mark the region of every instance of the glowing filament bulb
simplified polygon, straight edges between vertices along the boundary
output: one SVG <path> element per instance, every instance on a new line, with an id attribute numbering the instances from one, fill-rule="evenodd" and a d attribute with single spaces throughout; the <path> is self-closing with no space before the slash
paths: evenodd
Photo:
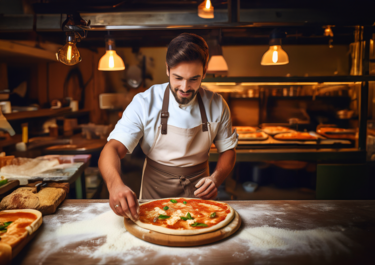
<path id="1" fill-rule="evenodd" d="M 67 60 L 70 62 L 72 58 L 72 47 L 69 43 L 67 51 Z"/>
<path id="2" fill-rule="evenodd" d="M 272 59 L 273 63 L 276 63 L 278 60 L 278 55 L 277 46 L 274 46 L 274 50 L 272 55 Z"/>
<path id="3" fill-rule="evenodd" d="M 114 68 L 114 58 L 112 54 L 109 56 L 109 68 Z"/>
<path id="4" fill-rule="evenodd" d="M 211 4 L 210 0 L 206 0 L 205 7 L 205 8 L 209 10 L 211 8 Z"/>

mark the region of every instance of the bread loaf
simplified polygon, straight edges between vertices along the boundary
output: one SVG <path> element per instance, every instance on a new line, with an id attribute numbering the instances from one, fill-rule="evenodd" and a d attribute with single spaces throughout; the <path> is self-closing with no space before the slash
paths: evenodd
<path id="1" fill-rule="evenodd" d="M 43 187 L 38 193 L 36 187 L 23 187 L 19 188 L 9 195 L 2 200 L 0 204 L 0 210 L 21 209 L 35 209 L 40 211 L 43 215 L 50 214 L 54 213 L 59 205 L 60 205 L 65 198 L 67 193 L 65 188 Z"/>

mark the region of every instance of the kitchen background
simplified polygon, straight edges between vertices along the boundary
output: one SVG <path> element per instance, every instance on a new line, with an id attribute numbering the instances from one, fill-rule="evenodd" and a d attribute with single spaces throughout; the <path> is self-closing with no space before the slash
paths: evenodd
<path id="1" fill-rule="evenodd" d="M 117 1 L 84 1 L 75 5 L 73 1 L 8 1 L 0 0 L 0 7 L 0 101 L 10 103 L 12 113 L 2 112 L 17 134 L 11 138 L 4 129 L 0 131 L 0 151 L 21 157 L 34 157 L 53 154 L 88 154 L 92 156 L 83 178 L 88 198 L 108 198 L 108 193 L 97 168 L 97 160 L 108 134 L 134 96 L 153 85 L 168 82 L 165 70 L 165 58 L 168 42 L 182 32 L 193 32 L 205 38 L 213 51 L 219 45 L 228 67 L 225 73 L 207 75 L 208 82 L 204 82 L 204 86 L 223 95 L 231 109 L 234 126 L 259 126 L 267 123 L 289 125 L 295 122 L 301 130 L 315 131 L 319 124 L 334 124 L 346 128 L 359 128 L 361 103 L 359 95 L 361 88 L 361 81 L 325 83 L 324 77 L 341 77 L 368 75 L 374 74 L 372 28 L 361 26 L 353 22 L 357 16 L 335 25 L 325 23 L 301 22 L 299 18 L 291 17 L 299 21 L 278 21 L 278 14 L 271 19 L 274 23 L 242 24 L 231 17 L 232 24 L 223 26 L 219 22 L 205 22 L 208 26 L 193 26 L 166 24 L 156 21 L 154 25 L 139 20 L 132 23 L 142 25 L 141 29 L 119 29 L 122 22 L 121 12 L 156 12 L 172 13 L 176 12 L 192 14 L 199 3 L 194 1 L 124 1 L 111 21 L 103 6 L 109 6 Z M 317 167 L 322 158 L 289 160 L 283 161 L 282 152 L 277 160 L 269 159 L 238 161 L 231 175 L 220 189 L 219 199 L 314 199 L 318 197 L 316 191 Z M 87 37 L 77 44 L 82 60 L 78 65 L 68 66 L 57 61 L 55 54 L 65 43 L 65 35 L 59 24 L 66 19 L 66 10 L 79 10 L 83 19 L 92 19 L 92 25 L 99 27 L 87 33 Z M 290 57 L 287 65 L 265 66 L 260 64 L 263 55 L 269 48 L 269 35 L 276 27 L 287 33 L 282 42 L 282 48 Z M 138 146 L 134 153 L 125 157 L 122 162 L 124 180 L 138 195 L 144 155 Z M 125 71 L 98 71 L 99 60 L 106 53 L 105 40 L 109 33 L 116 42 L 116 51 L 125 64 Z M 237 2 L 242 9 L 280 7 L 275 1 L 266 2 L 254 1 L 251 5 L 245 1 L 211 1 L 219 14 L 217 21 L 227 12 L 227 6 Z M 375 119 L 375 101 L 374 84 L 369 82 L 367 104 L 369 128 L 373 128 L 371 120 Z M 371 161 L 373 136 L 369 135 L 367 141 L 367 159 Z M 285 83 L 284 77 L 301 77 L 302 81 Z M 356 151 L 359 147 L 358 134 L 349 147 Z M 296 2 L 287 1 L 281 9 L 296 6 Z M 363 60 L 371 60 L 367 69 L 362 69 Z M 307 84 L 311 77 L 321 80 L 315 84 Z M 65 109 L 72 106 L 70 101 L 78 101 L 73 111 Z M 50 25 L 37 22 L 49 19 L 55 23 Z M 325 29 L 331 25 L 332 35 L 325 34 Z M 26 127 L 28 131 L 28 141 L 22 138 Z M 358 172 L 372 172 L 367 165 Z M 346 162 L 333 158 L 331 162 L 345 164 Z M 258 82 L 250 81 L 252 77 L 264 78 Z M 98 5 L 103 7 L 103 13 L 96 13 Z M 357 166 L 356 153 L 350 161 Z M 34 14 L 38 14 L 36 25 L 32 23 Z M 364 45 L 364 34 L 371 37 L 366 39 L 369 46 Z M 107 23 L 113 25 L 115 29 L 102 27 Z M 260 148 L 271 154 L 275 149 Z M 215 161 L 210 161 L 211 172 L 215 167 Z M 253 146 L 241 149 L 254 150 L 260 149 Z M 366 175 L 365 181 L 375 182 Z M 284 81 L 276 82 L 275 78 L 279 77 Z M 369 50 L 366 59 L 365 46 Z M 24 141 L 25 146 L 17 144 Z M 334 3 L 329 8 L 338 6 Z"/>

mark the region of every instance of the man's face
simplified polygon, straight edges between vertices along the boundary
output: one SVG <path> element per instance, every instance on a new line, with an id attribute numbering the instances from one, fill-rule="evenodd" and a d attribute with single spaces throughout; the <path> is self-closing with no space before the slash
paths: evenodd
<path id="1" fill-rule="evenodd" d="M 172 68 L 168 70 L 168 66 L 166 63 L 167 70 L 167 74 L 169 77 L 169 82 L 171 90 L 176 100 L 180 104 L 186 104 L 190 102 L 194 97 L 197 93 L 199 88 L 200 88 L 201 82 L 205 75 L 203 69 L 203 64 L 199 61 L 194 61 L 190 62 L 183 62 Z"/>

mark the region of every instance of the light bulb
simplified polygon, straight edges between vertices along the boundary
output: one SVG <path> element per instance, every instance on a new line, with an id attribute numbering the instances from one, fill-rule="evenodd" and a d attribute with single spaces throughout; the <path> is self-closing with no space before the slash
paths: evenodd
<path id="1" fill-rule="evenodd" d="M 214 7 L 212 5 L 210 0 L 204 0 L 198 7 L 198 16 L 202 18 L 209 19 L 213 19 L 214 17 Z"/>
<path id="2" fill-rule="evenodd" d="M 209 10 L 211 6 L 211 4 L 210 0 L 206 0 L 205 6 L 206 10 Z"/>
<path id="3" fill-rule="evenodd" d="M 72 45 L 68 44 L 67 56 L 66 56 L 69 63 L 71 61 L 72 55 Z"/>
<path id="4" fill-rule="evenodd" d="M 281 45 L 274 45 L 270 46 L 268 51 L 264 54 L 261 61 L 261 65 L 284 65 L 289 63 L 289 59 L 287 54 L 281 47 Z"/>
<path id="5" fill-rule="evenodd" d="M 56 54 L 56 56 L 57 60 L 67 65 L 74 65 L 82 61 L 80 54 L 75 42 L 73 35 L 68 35 L 67 38 L 67 42 Z"/>
<path id="6" fill-rule="evenodd" d="M 109 58 L 109 68 L 114 68 L 114 59 L 113 55 L 110 55 Z"/>

